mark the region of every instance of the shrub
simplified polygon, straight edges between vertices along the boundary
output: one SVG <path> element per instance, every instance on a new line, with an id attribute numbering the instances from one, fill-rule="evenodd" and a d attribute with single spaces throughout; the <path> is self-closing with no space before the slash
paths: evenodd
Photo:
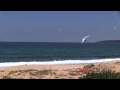
<path id="1" fill-rule="evenodd" d="M 109 70 L 103 70 L 99 72 L 95 71 L 91 72 L 93 73 L 87 73 L 86 76 L 80 77 L 77 79 L 120 79 L 120 72 L 117 72 Z"/>
<path id="2" fill-rule="evenodd" d="M 3 76 L 3 79 L 13 79 L 15 78 L 11 78 L 10 76 Z"/>

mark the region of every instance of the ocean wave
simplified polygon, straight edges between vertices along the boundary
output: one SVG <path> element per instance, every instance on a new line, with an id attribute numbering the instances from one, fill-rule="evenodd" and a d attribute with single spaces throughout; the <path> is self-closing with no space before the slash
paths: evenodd
<path id="1" fill-rule="evenodd" d="M 26 65 L 38 64 L 43 65 L 48 65 L 61 64 L 82 64 L 91 63 L 104 62 L 113 61 L 120 60 L 120 58 L 112 58 L 108 59 L 100 59 L 86 60 L 61 60 L 63 61 L 59 60 L 49 61 L 39 62 L 35 61 L 27 62 L 6 62 L 0 63 L 0 68 L 10 67 L 13 66 Z"/>

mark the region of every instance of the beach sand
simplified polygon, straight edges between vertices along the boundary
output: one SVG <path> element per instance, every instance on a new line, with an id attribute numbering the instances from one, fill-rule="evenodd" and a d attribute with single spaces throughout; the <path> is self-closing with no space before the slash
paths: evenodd
<path id="1" fill-rule="evenodd" d="M 86 68 L 90 70 L 100 69 L 101 70 L 105 69 L 108 70 L 112 70 L 118 72 L 120 72 L 120 61 L 112 61 L 108 62 L 95 63 L 87 64 L 71 64 L 67 65 L 69 64 L 63 65 L 27 65 L 15 66 L 3 68 L 0 68 L 0 79 L 6 78 L 9 77 L 19 79 L 79 79 L 77 78 L 81 77 L 85 75 L 85 72 L 76 72 L 76 69 L 79 68 L 83 69 Z"/>

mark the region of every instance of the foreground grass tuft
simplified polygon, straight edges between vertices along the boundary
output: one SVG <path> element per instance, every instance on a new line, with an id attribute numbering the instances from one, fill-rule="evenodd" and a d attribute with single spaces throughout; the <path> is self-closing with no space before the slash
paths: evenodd
<path id="1" fill-rule="evenodd" d="M 86 76 L 80 77 L 77 79 L 120 79 L 120 72 L 116 72 L 111 70 L 103 70 L 99 72 L 95 71 L 91 72 L 93 73 L 87 73 Z"/>
<path id="2" fill-rule="evenodd" d="M 11 78 L 10 76 L 3 76 L 3 79 L 13 79 L 15 78 Z"/>

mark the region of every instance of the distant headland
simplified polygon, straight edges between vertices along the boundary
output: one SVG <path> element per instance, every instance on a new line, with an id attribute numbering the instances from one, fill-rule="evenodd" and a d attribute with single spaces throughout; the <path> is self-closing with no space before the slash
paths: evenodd
<path id="1" fill-rule="evenodd" d="M 120 40 L 104 40 L 102 41 L 98 41 L 94 43 L 120 43 Z"/>

